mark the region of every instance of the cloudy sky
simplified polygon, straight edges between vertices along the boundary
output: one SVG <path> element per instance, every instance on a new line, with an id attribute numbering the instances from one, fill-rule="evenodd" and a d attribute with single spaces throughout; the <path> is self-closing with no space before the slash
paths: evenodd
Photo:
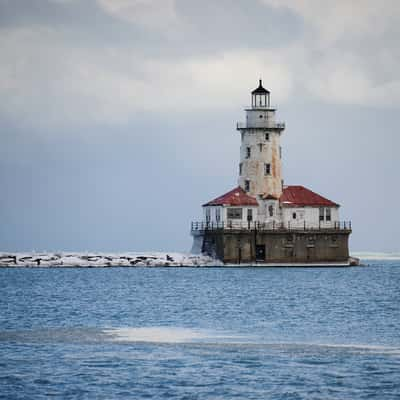
<path id="1" fill-rule="evenodd" d="M 304 185 L 341 204 L 341 219 L 352 219 L 354 229 L 351 241 L 352 251 L 399 251 L 400 145 L 400 2 L 396 0 L 201 0 L 0 0 L 0 250 L 101 250 L 105 251 L 162 250 L 184 251 L 190 249 L 189 223 L 201 215 L 201 204 L 236 186 L 240 140 L 234 124 L 244 118 L 243 108 L 250 102 L 250 92 L 262 77 L 278 110 L 278 118 L 288 124 L 282 139 L 285 183 Z"/>

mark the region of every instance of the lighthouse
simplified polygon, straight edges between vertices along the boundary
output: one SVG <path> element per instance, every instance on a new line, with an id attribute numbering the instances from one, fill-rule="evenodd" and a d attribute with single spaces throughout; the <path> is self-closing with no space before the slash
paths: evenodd
<path id="1" fill-rule="evenodd" d="M 191 223 L 191 233 L 194 239 L 192 251 L 205 253 L 221 260 L 226 263 L 260 263 L 270 265 L 304 264 L 319 265 L 323 264 L 348 265 L 349 261 L 348 239 L 351 232 L 351 222 L 339 220 L 339 204 L 301 185 L 284 185 L 282 173 L 282 155 L 281 138 L 285 128 L 285 123 L 276 121 L 276 109 L 271 104 L 271 93 L 263 85 L 261 78 L 257 87 L 251 93 L 251 105 L 245 109 L 245 122 L 237 122 L 236 127 L 241 136 L 240 157 L 238 172 L 238 185 L 230 191 L 203 204 L 203 220 Z"/>
<path id="2" fill-rule="evenodd" d="M 260 79 L 258 87 L 251 92 L 251 108 L 246 109 L 246 119 L 245 123 L 237 122 L 237 129 L 241 135 L 239 174 L 238 182 L 240 187 L 252 196 L 260 198 L 271 196 L 278 199 L 282 193 L 283 182 L 282 177 L 281 155 L 282 155 L 280 139 L 285 127 L 284 123 L 276 121 L 275 116 L 276 110 L 271 106 L 270 99 L 270 92 L 264 88 Z"/>

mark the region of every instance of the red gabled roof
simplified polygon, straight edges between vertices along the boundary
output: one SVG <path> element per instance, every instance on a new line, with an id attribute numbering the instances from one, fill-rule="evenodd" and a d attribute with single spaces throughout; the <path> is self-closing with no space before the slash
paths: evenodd
<path id="1" fill-rule="evenodd" d="M 255 198 L 248 195 L 241 187 L 238 187 L 203 205 L 204 206 L 220 206 L 224 205 L 235 206 L 258 206 L 258 202 Z"/>
<path id="2" fill-rule="evenodd" d="M 339 204 L 335 203 L 304 187 L 299 185 L 300 186 L 288 186 L 284 187 L 282 194 L 280 198 L 280 202 L 282 206 L 322 206 L 339 207 Z"/>

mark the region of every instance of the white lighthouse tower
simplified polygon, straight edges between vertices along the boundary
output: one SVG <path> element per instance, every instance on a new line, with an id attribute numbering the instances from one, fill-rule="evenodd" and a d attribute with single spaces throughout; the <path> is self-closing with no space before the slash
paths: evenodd
<path id="1" fill-rule="evenodd" d="M 237 123 L 237 129 L 241 134 L 240 162 L 239 169 L 239 186 L 246 191 L 249 195 L 259 198 L 265 198 L 269 196 L 278 200 L 282 193 L 282 176 L 281 157 L 280 136 L 285 128 L 285 124 L 275 120 L 275 109 L 271 107 L 270 100 L 270 92 L 263 87 L 260 78 L 259 85 L 251 94 L 251 108 L 246 109 L 246 123 Z"/>
<path id="2" fill-rule="evenodd" d="M 271 107 L 270 92 L 264 88 L 261 79 L 257 88 L 251 92 L 251 107 L 246 110 L 246 121 L 237 123 L 237 129 L 241 135 L 240 160 L 238 186 L 226 193 L 202 205 L 204 221 L 192 222 L 191 231 L 194 239 L 192 251 L 198 251 L 214 256 L 227 263 L 255 262 L 284 263 L 347 262 L 349 257 L 348 246 L 348 238 L 351 232 L 351 223 L 339 221 L 339 204 L 332 201 L 301 185 L 283 186 L 280 137 L 285 129 L 285 124 L 275 120 L 275 108 Z"/>

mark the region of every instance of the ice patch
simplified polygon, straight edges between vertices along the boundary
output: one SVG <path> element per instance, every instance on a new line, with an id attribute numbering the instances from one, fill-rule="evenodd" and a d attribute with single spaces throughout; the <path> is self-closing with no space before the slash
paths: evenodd
<path id="1" fill-rule="evenodd" d="M 114 341 L 123 342 L 141 342 L 164 343 L 188 343 L 209 341 L 216 342 L 228 342 L 235 341 L 243 337 L 217 333 L 204 330 L 197 330 L 188 328 L 170 327 L 145 327 L 135 328 L 131 328 L 117 328 L 107 329 L 103 331 L 106 334 Z"/>
<path id="2" fill-rule="evenodd" d="M 352 256 L 362 259 L 373 260 L 400 260 L 400 252 L 385 253 L 381 252 L 352 252 Z"/>

